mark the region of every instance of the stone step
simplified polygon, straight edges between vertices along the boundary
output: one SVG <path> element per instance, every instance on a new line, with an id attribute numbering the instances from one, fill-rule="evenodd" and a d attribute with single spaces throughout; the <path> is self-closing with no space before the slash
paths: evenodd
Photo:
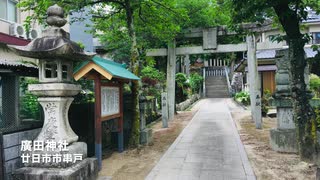
<path id="1" fill-rule="evenodd" d="M 228 93 L 228 90 L 226 89 L 221 90 L 213 89 L 206 89 L 206 93 Z"/>
<path id="2" fill-rule="evenodd" d="M 205 87 L 207 88 L 205 89 L 213 89 L 220 90 L 224 90 L 228 89 L 228 86 L 224 85 L 210 85 Z"/>
<path id="3" fill-rule="evenodd" d="M 226 88 L 206 88 L 206 91 L 209 91 L 207 92 L 212 91 L 228 91 L 228 90 L 227 86 Z"/>
<path id="4" fill-rule="evenodd" d="M 223 79 L 221 80 L 217 79 L 219 80 L 210 79 L 208 79 L 207 78 L 206 83 L 214 84 L 215 83 L 223 83 L 227 84 L 227 80 Z"/>
<path id="5" fill-rule="evenodd" d="M 220 86 L 223 86 L 228 87 L 227 83 L 206 83 L 206 87 Z"/>
<path id="6" fill-rule="evenodd" d="M 206 97 L 209 98 L 229 98 L 230 97 L 229 94 L 207 94 Z"/>
<path id="7" fill-rule="evenodd" d="M 206 77 L 206 80 L 224 80 L 227 78 L 225 77 Z"/>

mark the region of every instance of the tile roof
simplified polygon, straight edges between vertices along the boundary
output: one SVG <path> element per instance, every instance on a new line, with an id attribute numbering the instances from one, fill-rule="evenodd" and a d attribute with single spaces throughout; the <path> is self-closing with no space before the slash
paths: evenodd
<path id="1" fill-rule="evenodd" d="M 30 68 L 38 68 L 37 66 L 31 63 L 19 61 L 15 61 L 3 59 L 0 58 L 0 65 L 11 66 L 16 66 L 14 67 L 22 66 Z"/>
<path id="2" fill-rule="evenodd" d="M 259 50 L 261 51 L 257 51 L 256 55 L 257 59 L 271 59 L 276 57 L 276 50 Z M 305 48 L 304 47 L 307 58 L 311 58 L 316 57 L 314 56 L 318 53 L 315 51 L 314 52 L 312 48 Z"/>
<path id="3" fill-rule="evenodd" d="M 257 68 L 257 69 L 259 72 L 262 71 L 273 71 L 277 70 L 277 69 L 276 65 L 259 65 Z M 248 67 L 245 67 L 245 71 L 248 71 Z"/>

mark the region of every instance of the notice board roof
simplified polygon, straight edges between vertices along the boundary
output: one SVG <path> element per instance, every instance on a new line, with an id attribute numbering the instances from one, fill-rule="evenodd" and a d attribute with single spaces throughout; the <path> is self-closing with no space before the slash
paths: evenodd
<path id="1" fill-rule="evenodd" d="M 101 58 L 102 57 L 94 56 L 91 60 L 85 61 L 83 62 L 75 68 L 74 73 L 74 80 L 78 80 L 83 77 L 87 77 L 92 69 L 93 70 L 94 70 L 101 74 L 103 77 L 109 80 L 116 78 L 116 79 L 133 80 L 139 80 L 141 79 L 126 69 L 126 65 L 124 64 L 117 63 L 113 61 Z"/>

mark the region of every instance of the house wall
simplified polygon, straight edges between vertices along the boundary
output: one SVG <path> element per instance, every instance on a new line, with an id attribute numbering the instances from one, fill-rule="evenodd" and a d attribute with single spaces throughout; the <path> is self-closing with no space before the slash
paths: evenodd
<path id="1" fill-rule="evenodd" d="M 18 10 L 17 13 L 17 22 L 14 22 L 3 19 L 0 18 L 0 32 L 7 34 L 10 34 L 10 25 L 16 23 L 23 25 L 24 22 L 27 16 L 31 15 L 32 12 L 30 11 L 26 12 L 22 12 Z M 32 25 L 31 23 L 31 28 L 36 29 L 40 31 L 40 27 L 37 23 L 33 23 Z"/>
<path id="2" fill-rule="evenodd" d="M 24 140 L 34 140 L 40 132 L 41 128 L 37 129 L 36 129 L 25 131 L 8 134 L 2 135 L 2 144 L 0 144 L 3 153 L 1 158 L 0 156 L 0 160 L 2 160 L 3 165 L 4 177 L 0 177 L 0 179 L 8 180 L 12 180 L 11 175 L 15 169 L 21 168 L 23 165 L 20 158 L 21 154 L 21 141 Z"/>
<path id="3" fill-rule="evenodd" d="M 320 23 L 318 24 L 314 24 L 309 26 L 309 32 L 320 32 Z"/>
<path id="4" fill-rule="evenodd" d="M 3 76 L 4 73 L 9 73 L 10 69 L 5 66 L 12 67 L 19 66 L 23 61 L 27 61 L 33 63 L 37 63 L 37 60 L 35 59 L 24 57 L 19 56 L 8 49 L 4 43 L 7 42 L 2 40 L 0 48 L 0 60 L 2 68 L 0 70 L 2 74 L 1 80 L 3 84 L 1 84 L 2 91 L 0 100 L 1 106 L 1 111 L 2 115 L 10 113 L 14 115 L 7 119 L 12 126 L 18 127 L 21 122 L 18 116 L 19 112 L 19 102 L 19 98 L 12 98 L 12 96 L 19 97 L 19 82 L 17 81 L 12 81 L 13 77 L 17 80 L 18 76 L 16 76 L 13 72 L 9 79 L 7 78 L 9 82 L 4 83 L 5 79 Z M 22 167 L 20 155 L 21 155 L 20 149 L 21 141 L 24 140 L 33 140 L 41 130 L 40 128 L 17 132 L 19 128 L 12 130 L 0 129 L 0 180 L 11 180 L 11 173 L 15 170 Z M 31 14 L 31 12 L 20 12 L 18 9 L 17 14 L 17 22 L 8 21 L 0 18 L 0 32 L 5 34 L 10 35 L 10 26 L 15 23 L 22 24 L 25 20 L 27 16 Z M 40 27 L 35 23 L 31 24 L 31 28 L 40 30 Z M 19 38 L 8 36 L 8 38 L 19 39 Z M 5 88 L 10 89 L 5 91 Z M 3 124 L 2 118 L 0 121 Z M 8 108 L 4 108 L 5 105 Z M 8 109 L 5 112 L 4 109 Z M 36 126 L 31 126 L 34 128 Z M 2 10 L 2 6 L 0 9 Z M 15 82 L 15 84 L 11 83 Z"/>

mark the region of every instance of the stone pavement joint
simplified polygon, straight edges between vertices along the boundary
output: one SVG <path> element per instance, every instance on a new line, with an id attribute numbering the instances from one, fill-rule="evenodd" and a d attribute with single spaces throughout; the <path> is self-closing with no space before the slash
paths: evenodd
<path id="1" fill-rule="evenodd" d="M 243 145 L 227 105 L 229 99 L 223 99 L 206 99 L 202 100 L 200 109 L 198 111 L 190 122 L 170 147 L 146 178 L 146 180 L 210 180 L 214 179 L 221 180 L 225 179 L 250 180 L 254 180 L 256 179 Z"/>

